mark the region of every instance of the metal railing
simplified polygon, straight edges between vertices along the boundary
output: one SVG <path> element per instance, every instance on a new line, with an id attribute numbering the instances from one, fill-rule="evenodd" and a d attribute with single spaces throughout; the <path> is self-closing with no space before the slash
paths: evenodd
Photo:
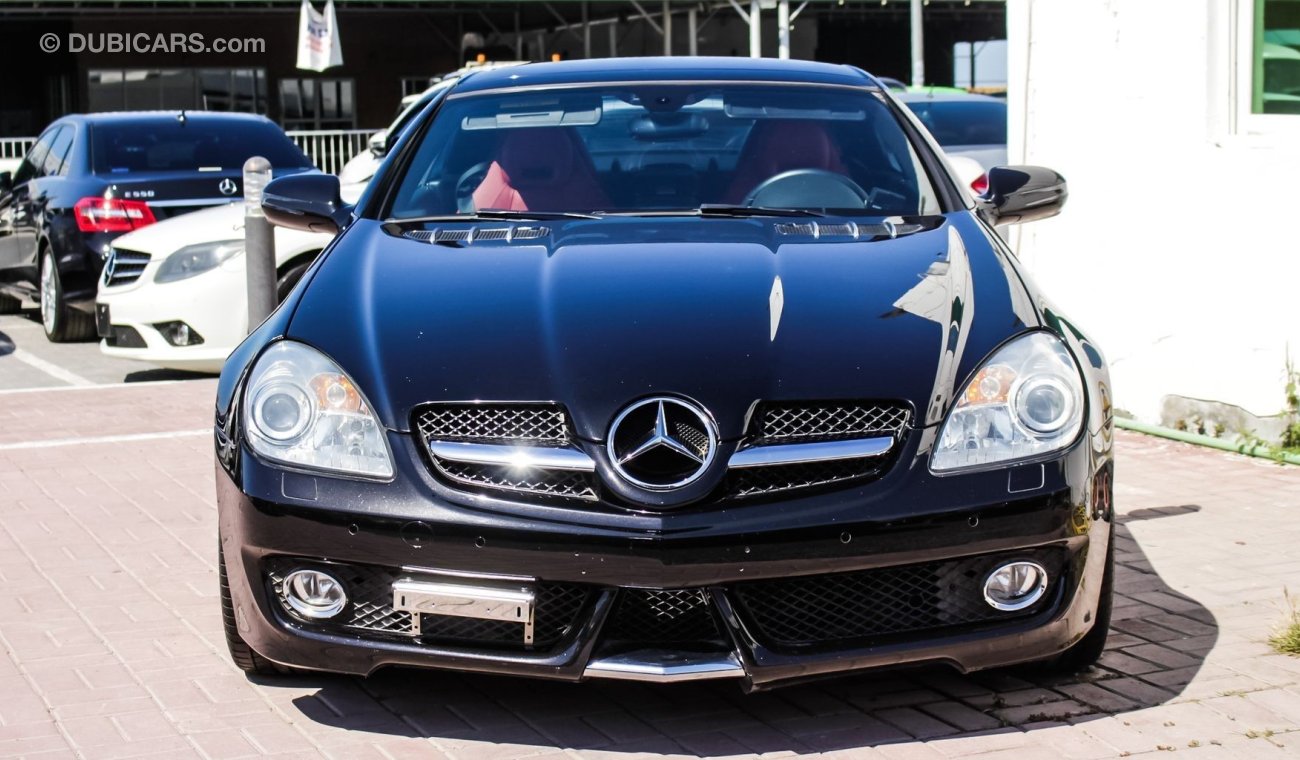
<path id="1" fill-rule="evenodd" d="M 32 137 L 17 137 L 15 138 L 0 138 L 0 160 L 5 159 L 21 159 L 27 152 L 34 143 L 36 138 Z"/>
<path id="2" fill-rule="evenodd" d="M 374 130 L 294 130 L 285 133 L 312 161 L 322 171 L 336 175 L 348 160 L 361 151 L 367 149 L 368 139 Z M 0 139 L 0 159 L 21 159 L 35 142 L 36 137 L 9 137 Z"/>
<path id="3" fill-rule="evenodd" d="M 348 160 L 361 151 L 367 149 L 369 137 L 375 130 L 294 130 L 285 132 L 308 156 L 321 171 L 332 174 L 337 174 Z"/>

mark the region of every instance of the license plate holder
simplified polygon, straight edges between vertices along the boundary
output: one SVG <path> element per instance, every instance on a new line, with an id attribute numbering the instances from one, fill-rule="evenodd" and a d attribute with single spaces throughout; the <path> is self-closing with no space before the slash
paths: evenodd
<path id="1" fill-rule="evenodd" d="M 527 586 L 488 586 L 400 579 L 393 583 L 393 609 L 411 613 L 412 635 L 421 634 L 421 614 L 432 614 L 516 623 L 522 625 L 523 643 L 531 646 L 534 636 L 535 592 Z"/>
<path id="2" fill-rule="evenodd" d="M 95 307 L 95 314 L 97 334 L 101 338 L 110 338 L 112 333 L 111 324 L 110 304 L 97 303 Z"/>

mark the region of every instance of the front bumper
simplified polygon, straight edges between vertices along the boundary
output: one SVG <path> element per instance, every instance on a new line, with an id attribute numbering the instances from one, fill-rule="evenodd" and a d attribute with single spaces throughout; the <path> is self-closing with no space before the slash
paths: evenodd
<path id="1" fill-rule="evenodd" d="M 128 328 L 145 344 L 128 347 L 101 340 L 101 352 L 108 356 L 146 362 L 171 369 L 219 373 L 230 352 L 245 337 L 247 324 L 246 289 L 242 266 L 232 266 L 230 262 L 192 278 L 159 285 L 152 281 L 160 263 L 157 258 L 146 267 L 139 280 L 128 285 L 98 290 L 97 303 L 101 310 L 107 307 L 111 327 Z M 175 321 L 183 322 L 204 339 L 202 344 L 179 346 L 170 344 L 155 325 Z"/>
<path id="2" fill-rule="evenodd" d="M 429 495 L 414 470 L 406 479 L 400 453 L 398 480 L 389 484 L 355 484 L 350 487 L 408 491 L 394 499 L 357 501 L 332 479 L 278 471 L 242 452 L 238 483 L 218 464 L 217 479 L 223 547 L 241 636 L 260 654 L 283 665 L 364 675 L 393 664 L 572 680 L 603 678 L 666 681 L 735 677 L 752 689 L 863 669 L 939 663 L 970 671 L 1051 658 L 1084 637 L 1095 617 L 1109 533 L 1109 511 L 1095 503 L 1094 457 L 1085 440 L 1047 466 L 1041 490 L 1007 496 L 1007 471 L 947 478 L 944 487 L 888 489 L 890 509 L 863 510 L 850 493 L 823 494 L 804 530 L 713 516 L 706 527 L 689 531 L 596 529 L 581 531 L 540 518 L 461 508 Z M 538 587 L 557 583 L 585 589 L 586 598 L 562 633 L 531 648 L 496 640 L 477 643 L 426 636 L 383 635 L 307 624 L 285 611 L 270 571 L 279 563 L 381 568 L 391 576 L 492 583 L 503 577 Z M 773 633 L 771 618 L 764 620 L 745 594 L 773 583 L 832 582 L 932 567 L 957 567 L 978 579 L 997 561 L 1052 554 L 1054 581 L 1044 601 L 1022 614 L 891 630 L 803 643 Z M 658 593 L 647 588 L 700 595 L 716 628 L 711 641 L 637 641 L 615 636 L 623 599 Z M 804 506 L 789 501 L 767 507 L 786 512 Z M 948 501 L 943 492 L 967 494 Z"/>

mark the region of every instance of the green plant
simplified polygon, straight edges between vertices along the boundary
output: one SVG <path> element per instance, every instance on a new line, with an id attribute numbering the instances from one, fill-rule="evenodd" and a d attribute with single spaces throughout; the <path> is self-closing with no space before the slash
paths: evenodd
<path id="1" fill-rule="evenodd" d="M 1285 407 L 1283 412 L 1285 424 L 1280 443 L 1282 448 L 1290 450 L 1300 450 L 1300 372 L 1296 371 L 1288 353 L 1286 361 Z"/>
<path id="2" fill-rule="evenodd" d="M 1284 598 L 1287 609 L 1287 620 L 1270 639 L 1269 642 L 1273 649 L 1281 654 L 1300 655 L 1300 612 L 1288 591 L 1284 588 Z"/>

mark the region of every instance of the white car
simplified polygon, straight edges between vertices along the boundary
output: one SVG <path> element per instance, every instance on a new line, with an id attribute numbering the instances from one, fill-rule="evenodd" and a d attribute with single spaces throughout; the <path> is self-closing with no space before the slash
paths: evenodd
<path id="1" fill-rule="evenodd" d="M 147 362 L 166 368 L 218 373 L 228 355 L 248 333 L 246 273 L 244 251 L 244 204 L 231 203 L 158 222 L 114 240 L 98 287 L 96 314 L 101 338 L 101 351 L 106 355 Z M 275 227 L 278 297 L 282 300 L 333 236 Z"/>
<path id="2" fill-rule="evenodd" d="M 942 148 L 960 179 L 978 196 L 985 190 L 985 174 L 992 167 L 1007 164 L 1007 105 L 1005 100 L 984 95 L 942 91 L 927 90 L 919 92 L 896 93 L 896 97 L 916 114 Z"/>

